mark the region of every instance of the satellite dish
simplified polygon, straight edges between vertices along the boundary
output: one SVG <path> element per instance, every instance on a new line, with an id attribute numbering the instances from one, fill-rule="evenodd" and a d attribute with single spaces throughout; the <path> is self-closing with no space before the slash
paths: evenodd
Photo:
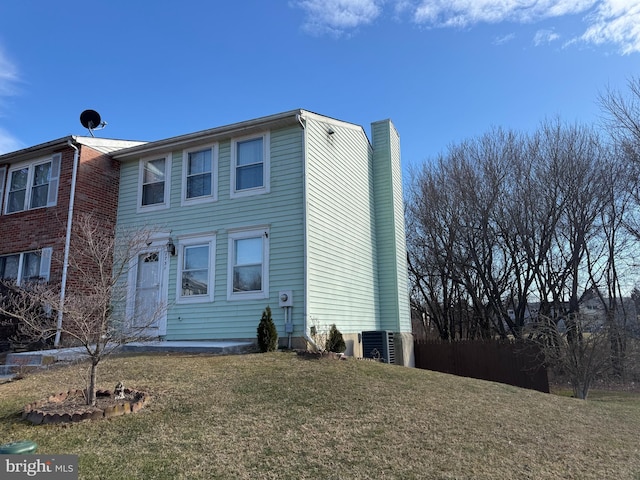
<path id="1" fill-rule="evenodd" d="M 80 121 L 83 126 L 88 129 L 93 138 L 93 130 L 97 128 L 104 128 L 107 123 L 102 121 L 100 115 L 97 111 L 93 110 L 86 110 L 81 113 L 80 117 Z"/>

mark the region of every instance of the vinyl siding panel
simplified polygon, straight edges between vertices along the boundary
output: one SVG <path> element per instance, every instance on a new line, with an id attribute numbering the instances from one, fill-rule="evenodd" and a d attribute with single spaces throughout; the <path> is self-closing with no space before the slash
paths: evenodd
<path id="1" fill-rule="evenodd" d="M 167 316 L 167 340 L 255 338 L 258 324 L 265 307 L 270 304 L 279 335 L 284 336 L 284 311 L 277 306 L 279 290 L 293 290 L 294 300 L 298 299 L 291 312 L 297 335 L 302 332 L 304 318 L 302 305 L 304 280 L 303 169 L 302 127 L 296 126 L 270 131 L 270 193 L 230 199 L 231 158 L 230 151 L 231 139 L 219 142 L 218 163 L 218 198 L 215 202 L 181 206 L 182 172 L 182 150 L 172 152 L 170 208 L 147 213 L 137 213 L 138 161 L 124 162 L 121 167 L 121 189 L 118 221 L 120 226 L 151 225 L 170 232 L 177 246 L 184 236 L 199 234 L 215 234 L 216 242 L 214 288 L 214 301 L 202 303 L 176 303 L 176 286 L 178 270 L 178 255 L 170 258 L 168 294 L 170 307 Z M 269 298 L 254 300 L 227 300 L 227 271 L 229 231 L 255 226 L 264 227 L 269 230 Z"/>
<path id="2" fill-rule="evenodd" d="M 307 193 L 308 319 L 311 326 L 317 322 L 321 327 L 335 323 L 344 334 L 376 328 L 378 313 L 377 295 L 376 248 L 372 194 L 372 174 L 369 142 L 361 128 L 340 123 L 330 124 L 334 134 L 327 135 L 328 124 L 320 119 L 307 120 L 306 136 L 307 140 Z"/>
<path id="3" fill-rule="evenodd" d="M 374 186 L 376 209 L 377 242 L 379 263 L 380 307 L 381 329 L 397 332 L 411 332 L 410 311 L 409 307 L 405 236 L 399 137 L 392 123 L 388 121 L 376 122 L 372 125 Z"/>

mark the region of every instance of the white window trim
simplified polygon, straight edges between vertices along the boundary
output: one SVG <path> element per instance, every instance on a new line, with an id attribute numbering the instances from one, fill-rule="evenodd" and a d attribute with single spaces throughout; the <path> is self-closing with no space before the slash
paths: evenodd
<path id="1" fill-rule="evenodd" d="M 146 157 L 139 160 L 138 190 L 137 201 L 137 212 L 139 213 L 166 209 L 170 207 L 171 176 L 172 154 L 166 154 L 165 155 L 161 155 Z M 164 199 L 163 203 L 142 206 L 143 192 L 144 168 L 147 161 L 165 159 L 165 180 Z"/>
<path id="2" fill-rule="evenodd" d="M 246 300 L 265 299 L 269 298 L 269 227 L 253 227 L 250 229 L 241 229 L 229 231 L 228 238 L 227 283 L 227 300 Z M 249 292 L 234 292 L 233 288 L 234 252 L 234 241 L 240 239 L 253 238 L 261 236 L 263 241 L 262 264 L 262 290 Z"/>
<path id="3" fill-rule="evenodd" d="M 182 185 L 181 206 L 215 202 L 218 198 L 218 154 L 219 150 L 217 142 L 216 144 L 187 149 L 183 150 L 182 161 L 183 165 L 182 172 Z M 212 169 L 211 173 L 212 177 L 212 195 L 192 198 L 187 198 L 187 186 L 188 164 L 188 154 L 192 152 L 199 152 L 210 148 L 212 152 Z"/>
<path id="4" fill-rule="evenodd" d="M 216 236 L 215 233 L 204 234 L 178 238 L 177 252 L 178 254 L 178 267 L 176 281 L 176 304 L 205 303 L 214 301 L 215 271 Z M 187 296 L 182 296 L 182 276 L 184 253 L 185 247 L 194 246 L 209 245 L 209 260 L 208 291 L 207 295 Z"/>
<path id="5" fill-rule="evenodd" d="M 7 178 L 7 166 L 4 166 L 0 167 L 0 212 L 5 212 L 2 208 L 3 204 L 4 194 L 5 182 Z"/>
<path id="6" fill-rule="evenodd" d="M 22 284 L 23 276 L 24 261 L 25 255 L 40 252 L 40 261 L 39 276 L 46 284 L 50 278 L 50 273 L 52 253 L 52 247 L 46 247 L 39 250 L 33 250 L 10 254 L 4 254 L 0 257 L 19 255 L 16 284 L 19 286 Z"/>
<path id="7" fill-rule="evenodd" d="M 54 206 L 57 204 L 59 181 L 61 165 L 61 154 L 57 153 L 50 157 L 19 163 L 8 167 L 3 167 L 0 170 L 4 170 L 4 179 L 0 178 L 5 186 L 4 193 L 0 185 L 0 193 L 4 198 L 4 205 L 2 210 L 5 215 L 9 215 Z M 28 168 L 24 208 L 13 212 L 8 212 L 10 189 L 10 181 L 12 173 L 26 167 Z M 31 207 L 31 197 L 35 172 L 35 167 L 47 163 L 51 163 L 51 171 L 48 185 L 47 200 L 46 204 L 38 207 Z"/>
<path id="8" fill-rule="evenodd" d="M 231 172 L 230 187 L 230 198 L 238 198 L 255 195 L 269 193 L 270 189 L 270 133 L 268 131 L 258 135 L 251 135 L 232 139 L 231 144 L 231 153 L 230 168 Z M 237 143 L 262 137 L 263 141 L 263 186 L 248 189 L 236 190 L 237 150 Z"/>

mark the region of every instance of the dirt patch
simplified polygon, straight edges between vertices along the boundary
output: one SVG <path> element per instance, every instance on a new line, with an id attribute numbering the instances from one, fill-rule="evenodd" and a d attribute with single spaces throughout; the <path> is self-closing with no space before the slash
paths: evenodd
<path id="1" fill-rule="evenodd" d="M 112 391 L 102 390 L 96 391 L 96 406 L 86 405 L 86 394 L 84 390 L 71 390 L 50 396 L 46 399 L 26 405 L 23 411 L 23 418 L 36 425 L 43 424 L 77 422 L 87 420 L 96 420 L 139 412 L 148 401 L 149 397 L 146 393 L 129 389 L 124 389 L 124 398 L 116 398 Z"/>
<path id="2" fill-rule="evenodd" d="M 345 360 L 348 358 L 341 353 L 329 352 L 313 352 L 305 350 L 299 350 L 295 352 L 297 353 L 298 357 L 306 359 L 315 359 L 320 360 L 324 359 L 337 360 Z"/>

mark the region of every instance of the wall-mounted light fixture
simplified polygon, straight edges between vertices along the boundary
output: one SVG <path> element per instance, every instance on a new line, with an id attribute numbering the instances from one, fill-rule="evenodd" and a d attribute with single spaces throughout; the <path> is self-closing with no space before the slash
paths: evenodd
<path id="1" fill-rule="evenodd" d="M 166 246 L 167 252 L 170 256 L 174 256 L 176 253 L 176 248 L 171 237 L 170 237 Z"/>
<path id="2" fill-rule="evenodd" d="M 330 136 L 334 134 L 336 132 L 331 128 L 330 127 L 327 131 L 327 134 Z"/>

